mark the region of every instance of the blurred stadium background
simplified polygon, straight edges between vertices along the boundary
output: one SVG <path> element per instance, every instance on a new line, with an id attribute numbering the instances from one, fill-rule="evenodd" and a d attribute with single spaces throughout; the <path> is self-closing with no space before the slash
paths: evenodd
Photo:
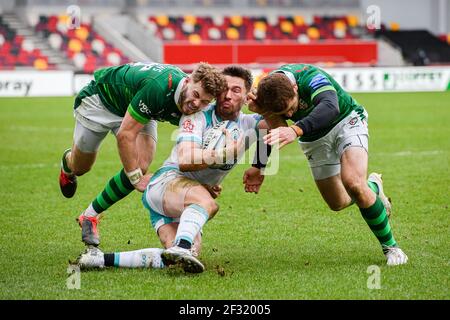
<path id="1" fill-rule="evenodd" d="M 63 96 L 75 94 L 88 80 L 93 71 L 99 67 L 116 65 L 132 61 L 153 61 L 178 65 L 187 72 L 192 68 L 193 64 L 204 61 L 220 66 L 236 63 L 244 65 L 252 69 L 257 79 L 267 71 L 285 63 L 299 62 L 318 64 L 331 72 L 348 91 L 440 91 L 449 89 L 450 59 L 450 0 L 401 0 L 397 1 L 381 0 L 121 0 L 18 0 L 14 1 L 0 0 L 0 96 Z"/>

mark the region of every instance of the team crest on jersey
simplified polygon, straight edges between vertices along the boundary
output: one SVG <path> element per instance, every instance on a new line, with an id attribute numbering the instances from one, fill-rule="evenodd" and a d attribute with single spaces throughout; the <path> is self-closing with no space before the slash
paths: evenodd
<path id="1" fill-rule="evenodd" d="M 182 125 L 184 133 L 185 132 L 187 132 L 192 133 L 194 129 L 194 125 L 190 119 L 186 119 L 183 123 Z"/>
<path id="2" fill-rule="evenodd" d="M 353 117 L 348 123 L 348 124 L 353 125 L 355 125 L 357 123 L 358 119 L 357 117 Z"/>

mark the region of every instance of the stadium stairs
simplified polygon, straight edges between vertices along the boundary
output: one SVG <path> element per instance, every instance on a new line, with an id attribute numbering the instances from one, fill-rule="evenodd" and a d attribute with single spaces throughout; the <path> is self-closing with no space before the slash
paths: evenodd
<path id="1" fill-rule="evenodd" d="M 426 30 L 394 31 L 381 30 L 376 33 L 377 37 L 386 39 L 400 48 L 403 56 L 406 61 L 416 66 L 431 65 L 437 65 L 450 64 L 450 46 L 447 42 L 443 41 Z"/>
<path id="2" fill-rule="evenodd" d="M 101 35 L 101 36 L 115 47 L 119 49 L 133 61 L 145 61 L 158 60 L 159 57 L 150 58 L 151 50 L 146 50 L 145 41 L 141 40 L 147 38 L 147 36 L 144 32 L 143 28 L 139 29 L 137 22 L 127 15 L 115 15 L 111 16 L 102 16 L 96 17 L 93 22 L 93 29 Z"/>
<path id="3" fill-rule="evenodd" d="M 74 68 L 73 64 L 67 59 L 65 57 L 61 51 L 54 50 L 50 47 L 45 39 L 39 37 L 35 34 L 34 30 L 21 20 L 21 18 L 14 13 L 11 12 L 7 13 L 3 13 L 2 16 L 3 20 L 11 29 L 15 30 L 18 36 L 22 36 L 24 40 L 28 40 L 32 42 L 35 48 L 40 50 L 42 54 L 48 57 L 48 64 L 56 66 L 56 69 L 63 70 L 73 70 Z"/>

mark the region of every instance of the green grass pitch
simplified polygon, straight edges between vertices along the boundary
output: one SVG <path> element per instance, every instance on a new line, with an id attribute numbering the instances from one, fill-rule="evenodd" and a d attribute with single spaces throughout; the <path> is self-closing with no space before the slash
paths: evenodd
<path id="1" fill-rule="evenodd" d="M 387 267 L 379 245 L 355 206 L 338 213 L 329 210 L 316 189 L 304 157 L 295 143 L 282 150 L 280 171 L 277 175 L 267 177 L 259 195 L 245 194 L 242 185 L 242 173 L 247 166 L 239 165 L 223 183 L 224 191 L 218 201 L 221 208 L 217 216 L 204 226 L 204 245 L 201 258 L 207 269 L 202 275 L 187 275 L 177 269 L 155 270 L 108 269 L 81 273 L 81 289 L 69 290 L 66 285 L 68 260 L 76 258 L 83 248 L 75 219 L 104 186 L 107 180 L 121 168 L 114 137 L 109 135 L 104 142 L 93 170 L 79 179 L 79 188 L 74 199 L 64 199 L 57 183 L 61 153 L 71 145 L 74 121 L 72 114 L 73 98 L 0 98 L 0 213 L 0 299 L 450 299 L 449 161 L 450 153 L 450 92 L 437 93 L 354 94 L 369 112 L 370 146 L 369 170 L 383 172 L 386 192 L 392 199 L 394 208 L 392 223 L 395 237 L 410 259 L 407 265 L 399 267 Z M 107 211 L 99 226 L 104 252 L 132 250 L 147 247 L 160 247 L 138 193 L 134 193 Z M 173 143 L 169 137 L 175 127 L 161 123 L 156 157 L 149 170 L 155 171 L 168 155 Z M 368 289 L 368 268 L 372 265 L 380 266 L 381 289 Z"/>

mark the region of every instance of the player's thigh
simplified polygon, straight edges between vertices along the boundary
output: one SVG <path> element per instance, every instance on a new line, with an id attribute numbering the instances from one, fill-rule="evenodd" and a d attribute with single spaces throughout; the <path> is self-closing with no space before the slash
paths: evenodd
<path id="1" fill-rule="evenodd" d="M 349 192 L 358 193 L 360 189 L 365 187 L 366 183 L 368 164 L 368 134 L 358 134 L 356 135 L 348 136 L 340 142 L 339 150 L 341 159 L 341 177 L 344 185 Z"/>
<path id="2" fill-rule="evenodd" d="M 367 152 L 364 148 L 358 147 L 353 147 L 347 149 L 342 155 L 342 181 L 347 191 L 360 207 L 366 207 L 372 204 L 375 200 L 375 195 L 367 185 L 367 178 L 368 156 Z"/>
<path id="3" fill-rule="evenodd" d="M 187 195 L 189 190 L 193 187 L 199 186 L 200 183 L 191 179 L 186 178 L 177 172 L 173 179 L 169 182 L 167 184 L 164 190 L 163 199 L 163 206 L 164 214 L 170 217 L 180 217 L 185 208 L 185 204 Z"/>
<path id="4" fill-rule="evenodd" d="M 95 161 L 98 150 L 103 140 L 107 134 L 107 131 L 101 132 L 97 132 L 87 128 L 78 121 L 76 121 L 74 133 L 74 139 L 71 153 L 70 157 L 70 161 L 71 167 L 74 172 L 78 172 L 83 173 L 89 170 L 92 166 Z"/>

